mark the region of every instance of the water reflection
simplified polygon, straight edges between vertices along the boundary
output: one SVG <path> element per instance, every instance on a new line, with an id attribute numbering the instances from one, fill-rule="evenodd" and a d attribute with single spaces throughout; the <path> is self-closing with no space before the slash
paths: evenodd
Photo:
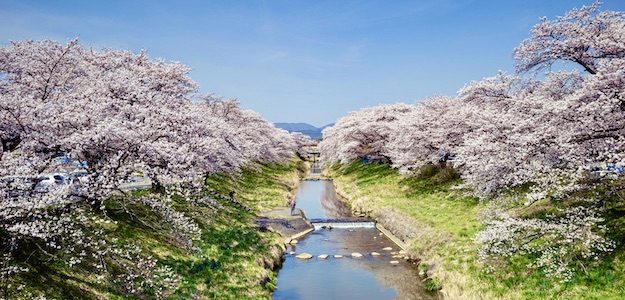
<path id="1" fill-rule="evenodd" d="M 309 219 L 325 218 L 338 218 L 351 216 L 351 212 L 348 206 L 337 197 L 332 181 L 321 180 L 319 181 L 302 181 L 300 185 L 296 199 L 296 207 L 302 209 Z"/>
<path id="2" fill-rule="evenodd" d="M 350 230 L 346 229 L 320 230 L 310 234 L 296 246 L 288 250 L 299 253 L 306 252 L 315 255 L 312 260 L 301 260 L 289 255 L 279 273 L 277 289 L 274 293 L 274 299 L 429 299 L 433 297 L 422 288 L 416 269 L 411 263 L 401 260 L 399 265 L 392 265 L 388 262 L 393 260 L 389 251 L 381 250 L 385 247 L 397 247 L 384 236 L 380 236 L 376 229 L 359 228 Z M 360 258 L 353 258 L 349 255 L 355 251 L 364 255 Z M 331 256 L 326 259 L 316 258 L 321 254 L 327 254 Z M 332 258 L 333 254 L 342 254 L 343 258 Z M 372 251 L 379 252 L 381 256 L 371 256 Z"/>
<path id="3" fill-rule="evenodd" d="M 330 181 L 324 181 L 321 183 L 323 186 L 323 192 L 321 196 L 320 204 L 325 213 L 326 217 L 324 218 L 339 218 L 348 217 L 352 216 L 351 210 L 347 204 L 339 198 L 335 190 L 334 184 Z"/>

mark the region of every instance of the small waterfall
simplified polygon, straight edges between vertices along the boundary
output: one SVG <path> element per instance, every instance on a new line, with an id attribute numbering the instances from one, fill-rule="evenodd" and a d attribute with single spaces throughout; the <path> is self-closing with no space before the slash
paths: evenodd
<path id="1" fill-rule="evenodd" d="M 375 226 L 375 222 L 313 222 L 312 224 L 316 230 L 327 228 L 374 228 Z"/>

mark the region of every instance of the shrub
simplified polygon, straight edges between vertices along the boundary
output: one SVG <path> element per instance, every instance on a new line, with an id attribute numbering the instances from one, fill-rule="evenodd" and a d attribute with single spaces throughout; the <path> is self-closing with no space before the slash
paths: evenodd
<path id="1" fill-rule="evenodd" d="M 606 237 L 608 229 L 603 225 L 602 210 L 598 208 L 577 206 L 565 209 L 558 209 L 559 214 L 552 214 L 543 219 L 525 219 L 514 217 L 504 212 L 493 211 L 494 215 L 485 221 L 487 227 L 477 235 L 475 240 L 483 246 L 480 252 L 480 258 L 485 261 L 490 261 L 500 258 L 510 258 L 520 255 L 529 256 L 531 262 L 528 266 L 542 270 L 546 275 L 558 278 L 564 282 L 571 280 L 574 272 L 575 263 L 582 260 L 597 261 L 601 254 L 612 251 L 616 244 Z"/>

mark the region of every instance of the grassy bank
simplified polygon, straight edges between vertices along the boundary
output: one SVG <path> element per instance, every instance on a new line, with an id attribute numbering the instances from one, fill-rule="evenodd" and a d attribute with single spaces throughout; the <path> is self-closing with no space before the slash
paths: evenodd
<path id="1" fill-rule="evenodd" d="M 477 254 L 478 247 L 472 239 L 481 228 L 480 214 L 486 212 L 486 205 L 479 202 L 469 191 L 458 188 L 461 181 L 451 169 L 428 168 L 419 176 L 406 178 L 385 164 L 364 164 L 356 162 L 345 166 L 335 166 L 326 170 L 327 175 L 333 177 L 338 192 L 348 200 L 354 209 L 366 212 L 401 232 L 408 222 L 416 230 L 407 240 L 411 253 L 421 258 L 428 266 L 430 275 L 444 288 L 440 292 L 449 299 L 547 299 L 560 298 L 583 299 L 620 299 L 625 292 L 625 256 L 621 248 L 600 262 L 591 263 L 579 268 L 571 282 L 562 283 L 526 266 L 528 261 L 519 256 L 507 264 L 492 268 L 479 264 Z"/>
<path id="2" fill-rule="evenodd" d="M 7 298 L 17 297 L 30 298 L 41 295 L 51 298 L 66 299 L 70 298 L 91 299 L 154 298 L 158 295 L 163 298 L 178 299 L 256 299 L 269 298 L 272 290 L 275 286 L 275 273 L 271 269 L 281 256 L 281 239 L 274 233 L 257 231 L 253 222 L 257 211 L 284 204 L 292 194 L 305 167 L 298 159 L 285 164 L 258 165 L 254 168 L 244 170 L 238 177 L 216 175 L 207 180 L 208 186 L 226 194 L 230 191 L 235 191 L 239 201 L 256 210 L 252 213 L 240 210 L 227 201 L 219 200 L 216 205 L 204 205 L 200 203 L 192 203 L 174 198 L 173 203 L 175 210 L 191 217 L 201 230 L 201 239 L 194 243 L 194 249 L 181 244 L 177 230 L 142 204 L 126 201 L 123 196 L 106 201 L 106 212 L 111 222 L 105 225 L 107 242 L 119 245 L 136 245 L 142 248 L 141 256 L 150 256 L 156 259 L 156 267 L 162 269 L 163 277 L 172 279 L 152 278 L 153 284 L 142 286 L 136 291 L 122 290 L 112 277 L 97 278 L 87 264 L 80 264 L 71 268 L 59 259 L 50 258 L 43 255 L 30 257 L 25 262 L 31 270 L 16 277 L 8 289 Z M 122 265 L 113 260 L 106 262 L 112 274 L 121 273 Z M 132 197 L 152 195 L 149 191 L 132 192 Z"/>

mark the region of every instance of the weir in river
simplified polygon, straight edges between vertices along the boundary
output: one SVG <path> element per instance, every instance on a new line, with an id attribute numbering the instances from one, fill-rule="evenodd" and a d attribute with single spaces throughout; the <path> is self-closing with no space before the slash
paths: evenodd
<path id="1" fill-rule="evenodd" d="M 273 294 L 273 299 L 429 299 L 436 298 L 423 289 L 416 265 L 398 256 L 400 248 L 376 228 L 374 221 L 352 216 L 350 209 L 336 194 L 332 181 L 324 180 L 302 181 L 296 199 L 296 207 L 302 209 L 316 229 L 298 240 L 297 244 L 289 246 L 282 269 L 278 272 L 277 287 Z M 300 259 L 295 256 L 302 253 L 312 254 L 312 259 Z"/>

